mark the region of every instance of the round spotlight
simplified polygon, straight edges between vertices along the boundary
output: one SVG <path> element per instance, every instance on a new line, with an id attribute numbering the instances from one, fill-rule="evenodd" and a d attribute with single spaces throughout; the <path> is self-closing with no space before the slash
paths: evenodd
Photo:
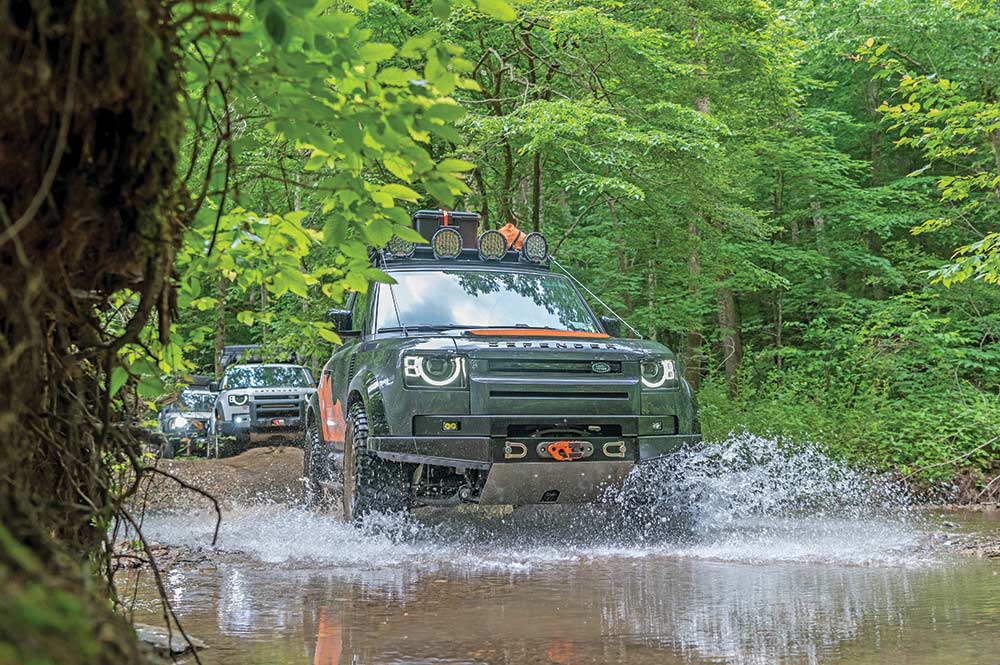
<path id="1" fill-rule="evenodd" d="M 481 260 L 499 260 L 506 254 L 508 247 L 506 238 L 499 231 L 493 230 L 486 230 L 479 238 L 478 242 L 479 256 Z"/>
<path id="2" fill-rule="evenodd" d="M 521 251 L 523 259 L 536 264 L 541 263 L 548 258 L 548 243 L 542 234 L 538 232 L 533 232 L 524 237 Z"/>
<path id="3" fill-rule="evenodd" d="M 413 255 L 416 247 L 415 243 L 410 241 L 404 240 L 394 235 L 387 244 L 387 250 L 391 256 L 398 258 L 407 258 Z"/>
<path id="4" fill-rule="evenodd" d="M 434 235 L 431 242 L 435 258 L 440 259 L 452 259 L 456 258 L 460 255 L 462 248 L 462 238 L 460 232 L 454 227 L 441 227 Z"/>

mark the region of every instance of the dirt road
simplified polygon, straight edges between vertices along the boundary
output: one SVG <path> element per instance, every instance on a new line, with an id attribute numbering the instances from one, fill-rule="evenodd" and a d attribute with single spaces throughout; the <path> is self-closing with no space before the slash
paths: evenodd
<path id="1" fill-rule="evenodd" d="M 252 449 L 236 457 L 221 459 L 189 458 L 191 459 L 158 460 L 158 468 L 212 494 L 224 508 L 240 505 L 267 503 L 297 503 L 302 497 L 302 450 L 290 447 L 264 447 Z M 188 510 L 202 510 L 212 508 L 209 501 L 165 476 L 154 474 L 148 488 L 148 508 L 155 511 Z"/>

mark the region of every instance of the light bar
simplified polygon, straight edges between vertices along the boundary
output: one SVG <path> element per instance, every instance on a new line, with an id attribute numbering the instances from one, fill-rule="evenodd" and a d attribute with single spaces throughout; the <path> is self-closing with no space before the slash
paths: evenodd
<path id="1" fill-rule="evenodd" d="M 523 259 L 532 263 L 540 264 L 548 258 L 548 243 L 542 234 L 538 232 L 533 232 L 524 237 L 521 253 Z"/>
<path id="2" fill-rule="evenodd" d="M 462 248 L 462 238 L 460 232 L 454 227 L 446 226 L 448 227 L 441 227 L 434 235 L 431 242 L 435 258 L 440 259 L 452 259 L 456 258 L 460 255 Z"/>
<path id="3" fill-rule="evenodd" d="M 481 260 L 501 260 L 506 253 L 508 248 L 507 241 L 503 234 L 496 230 L 487 230 L 478 238 L 478 244 L 479 256 Z"/>
<path id="4" fill-rule="evenodd" d="M 396 258 L 407 258 L 413 255 L 416 245 L 414 242 L 401 239 L 397 236 L 393 236 L 387 244 L 387 250 L 389 254 Z"/>

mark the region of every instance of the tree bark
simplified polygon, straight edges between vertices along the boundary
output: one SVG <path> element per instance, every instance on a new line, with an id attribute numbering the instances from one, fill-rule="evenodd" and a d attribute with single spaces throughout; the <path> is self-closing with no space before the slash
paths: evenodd
<path id="1" fill-rule="evenodd" d="M 702 350 L 703 336 L 700 319 L 700 313 L 696 312 L 694 320 L 690 323 L 687 335 L 687 342 L 685 352 L 685 377 L 694 390 L 699 390 L 702 368 Z M 688 259 L 688 272 L 689 284 L 688 291 L 689 299 L 694 303 L 699 303 L 701 298 L 701 274 L 700 251 L 701 235 L 699 227 L 695 222 L 691 221 L 688 227 L 688 233 L 692 243 L 692 247 Z"/>
<path id="2" fill-rule="evenodd" d="M 727 393 L 730 399 L 735 399 L 737 395 L 739 370 L 742 360 L 743 350 L 742 346 L 741 325 L 736 297 L 732 289 L 725 287 L 718 289 L 719 307 L 719 325 L 722 336 L 722 347 L 724 355 L 724 367 L 727 386 Z"/>

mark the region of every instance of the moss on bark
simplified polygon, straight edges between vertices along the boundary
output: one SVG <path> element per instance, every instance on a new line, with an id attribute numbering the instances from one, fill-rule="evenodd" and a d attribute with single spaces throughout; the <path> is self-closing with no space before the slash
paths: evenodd
<path id="1" fill-rule="evenodd" d="M 135 334 L 156 310 L 166 322 L 169 272 L 181 228 L 180 197 L 175 179 L 176 155 L 181 133 L 179 55 L 175 29 L 163 4 L 152 0 L 0 0 L 0 76 L 5 92 L 0 111 L 0 396 L 0 658 L 0 662 L 123 663 L 138 661 L 138 651 L 126 623 L 112 611 L 106 532 L 121 493 L 113 483 L 112 465 L 136 459 L 138 444 L 115 424 L 116 415 L 108 403 L 103 378 L 114 362 L 117 348 Z M 117 339 L 103 325 L 111 297 L 125 288 L 137 293 L 131 323 Z"/>

